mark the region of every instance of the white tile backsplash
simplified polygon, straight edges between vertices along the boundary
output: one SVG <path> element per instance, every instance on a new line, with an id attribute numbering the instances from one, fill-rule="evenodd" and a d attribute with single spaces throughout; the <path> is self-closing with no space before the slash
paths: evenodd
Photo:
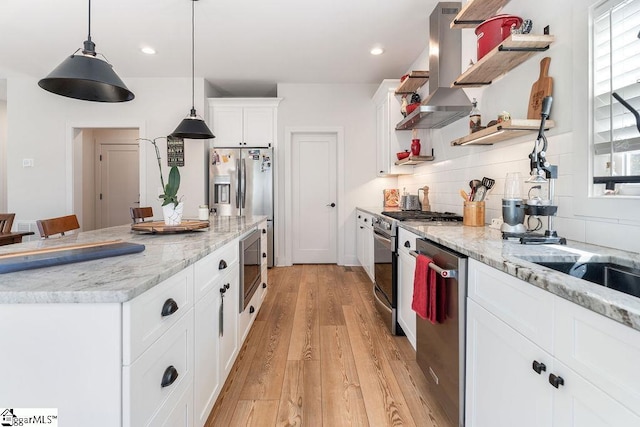
<path id="1" fill-rule="evenodd" d="M 462 215 L 463 203 L 458 190 L 463 189 L 469 193 L 469 179 L 481 179 L 485 176 L 496 180 L 494 188 L 487 194 L 485 212 L 485 223 L 489 224 L 492 218 L 502 218 L 501 201 L 504 190 L 504 178 L 508 172 L 520 172 L 525 180 L 529 173 L 529 161 L 528 156 L 533 147 L 535 135 L 528 138 L 521 138 L 487 147 L 456 147 L 454 152 L 452 147 L 445 147 L 445 141 L 438 141 L 443 152 L 453 155 L 446 160 L 440 161 L 437 148 L 435 154 L 436 160 L 415 167 L 414 174 L 398 177 L 398 188 L 405 187 L 410 194 L 417 194 L 417 189 L 425 185 L 430 186 L 429 197 L 432 210 L 454 212 Z M 558 178 L 555 183 L 556 201 L 559 207 L 557 216 L 554 220 L 554 227 L 560 236 L 573 240 L 636 252 L 640 252 L 640 221 L 624 221 L 614 218 L 605 218 L 576 216 L 573 208 L 575 187 L 584 184 L 574 182 L 574 154 L 572 150 L 571 133 L 548 137 L 548 150 L 547 159 L 558 166 Z M 547 219 L 543 218 L 543 230 L 547 228 Z M 529 186 L 525 184 L 523 189 L 525 197 Z M 442 133 L 437 133 L 436 138 L 442 137 Z M 612 211 L 616 201 L 612 200 Z"/>

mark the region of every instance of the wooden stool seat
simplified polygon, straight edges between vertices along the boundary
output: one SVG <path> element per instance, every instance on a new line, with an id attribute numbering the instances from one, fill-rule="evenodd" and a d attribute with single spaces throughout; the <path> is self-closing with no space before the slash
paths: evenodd
<path id="1" fill-rule="evenodd" d="M 51 235 L 60 234 L 64 236 L 65 232 L 78 229 L 80 228 L 76 215 L 70 215 L 66 216 L 40 220 L 36 221 L 41 237 L 46 238 L 50 237 Z"/>
<path id="2" fill-rule="evenodd" d="M 147 218 L 153 218 L 153 212 L 152 207 L 139 207 L 137 208 L 131 207 L 130 210 L 132 220 L 134 224 L 142 222 Z"/>
<path id="3" fill-rule="evenodd" d="M 10 233 L 15 216 L 15 213 L 0 213 L 0 233 Z"/>

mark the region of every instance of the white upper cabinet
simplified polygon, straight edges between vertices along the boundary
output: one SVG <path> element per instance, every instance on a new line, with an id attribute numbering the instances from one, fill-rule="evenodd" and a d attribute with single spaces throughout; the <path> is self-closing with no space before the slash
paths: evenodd
<path id="1" fill-rule="evenodd" d="M 410 148 L 410 132 L 396 132 L 395 125 L 404 118 L 400 111 L 401 105 L 399 100 L 395 95 L 395 90 L 399 84 L 399 80 L 395 79 L 385 79 L 379 87 L 373 97 L 373 101 L 376 109 L 376 172 L 378 176 L 405 174 L 409 174 L 413 173 L 413 167 L 407 166 L 398 166 L 394 164 L 397 159 L 396 153 Z M 402 144 L 400 138 L 402 138 Z"/>
<path id="2" fill-rule="evenodd" d="M 281 98 L 210 98 L 209 103 L 209 123 L 215 136 L 213 143 L 214 147 L 225 147 L 229 148 L 236 147 L 242 148 L 247 147 L 274 147 L 277 135 L 277 108 Z"/>

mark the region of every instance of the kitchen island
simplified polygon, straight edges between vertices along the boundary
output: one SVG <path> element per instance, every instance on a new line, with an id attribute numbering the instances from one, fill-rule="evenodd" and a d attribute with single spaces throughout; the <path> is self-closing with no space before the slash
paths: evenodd
<path id="1" fill-rule="evenodd" d="M 212 217 L 209 229 L 177 234 L 134 234 L 128 225 L 81 233 L 60 238 L 29 242 L 0 248 L 0 254 L 118 240 L 145 245 L 145 250 L 139 253 L 4 274 L 0 274 L 0 332 L 6 345 L 1 358 L 3 371 L 0 387 L 0 401 L 6 408 L 49 408 L 57 410 L 60 425 L 73 426 L 203 425 L 210 411 L 266 292 L 266 269 L 263 269 L 262 284 L 251 300 L 252 310 L 238 310 L 241 294 L 239 240 L 259 227 L 266 237 L 266 217 Z"/>

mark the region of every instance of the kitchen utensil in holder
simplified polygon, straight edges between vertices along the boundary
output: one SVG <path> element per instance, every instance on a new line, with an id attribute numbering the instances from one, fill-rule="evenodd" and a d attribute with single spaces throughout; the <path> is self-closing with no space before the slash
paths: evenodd
<path id="1" fill-rule="evenodd" d="M 485 201 L 465 201 L 463 209 L 463 225 L 468 226 L 479 227 L 483 227 L 485 224 Z"/>

